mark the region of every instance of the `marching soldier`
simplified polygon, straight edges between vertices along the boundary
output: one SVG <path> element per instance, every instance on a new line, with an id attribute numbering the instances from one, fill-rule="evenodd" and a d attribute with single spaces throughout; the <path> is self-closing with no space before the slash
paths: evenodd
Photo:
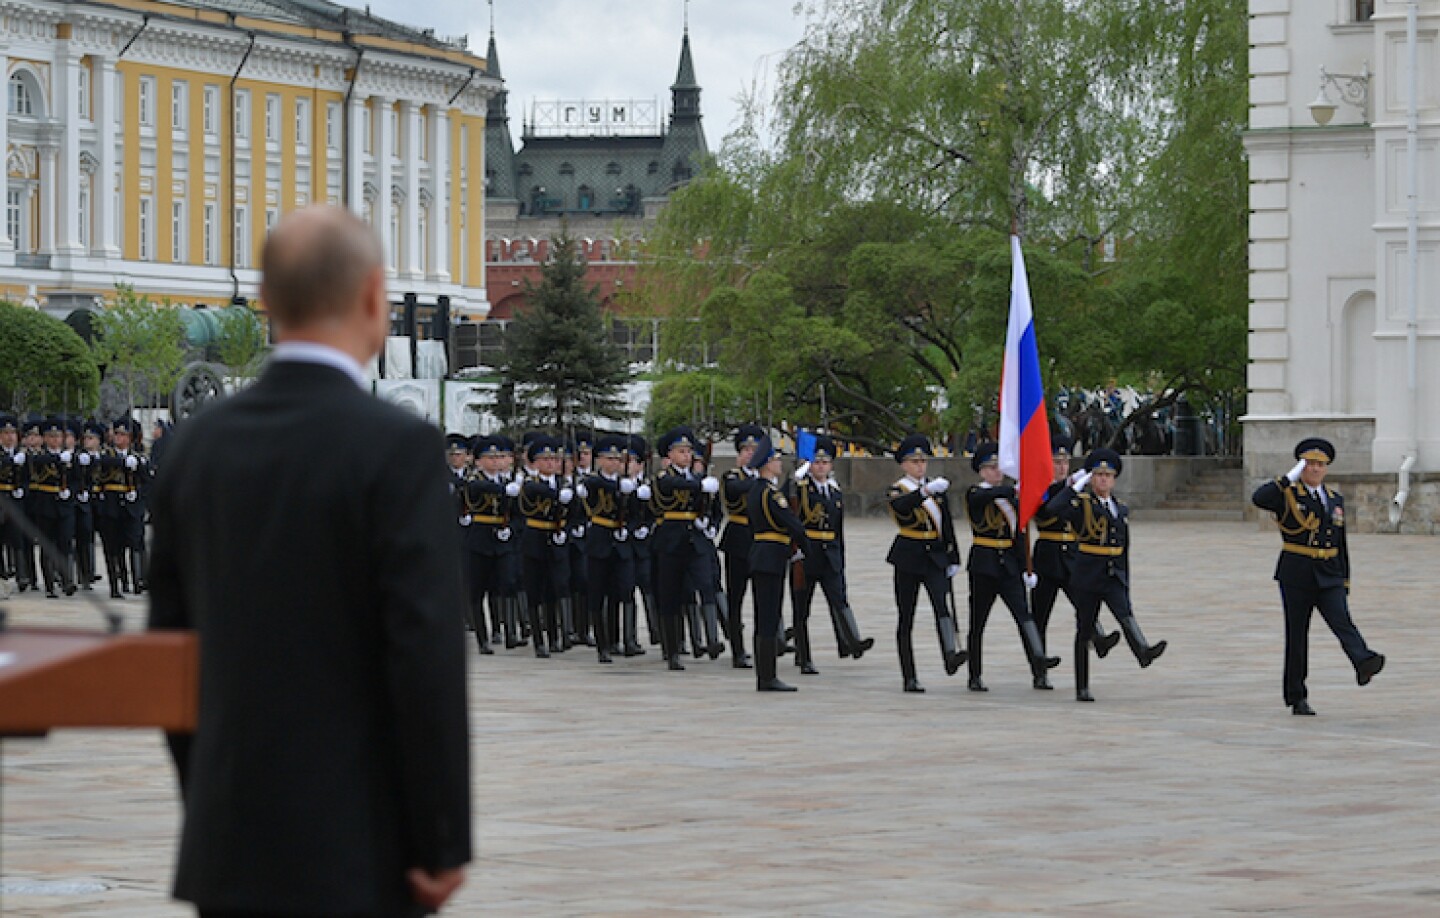
<path id="1" fill-rule="evenodd" d="M 497 571 L 500 566 L 497 545 L 504 545 L 493 536 L 498 525 L 507 526 L 504 511 L 504 485 L 491 480 L 472 467 L 472 441 L 462 434 L 447 434 L 447 462 L 451 472 L 450 490 L 456 503 L 462 551 L 462 579 L 466 593 L 466 616 L 470 629 L 475 633 L 478 651 L 483 655 L 494 654 L 490 644 L 490 631 L 485 612 L 485 599 L 489 594 L 491 614 L 499 624 L 496 597 L 500 585 Z"/>
<path id="2" fill-rule="evenodd" d="M 470 439 L 461 434 L 449 432 L 446 436 L 446 459 L 450 474 L 449 488 L 452 495 L 456 494 L 464 483 L 469 473 L 471 466 Z"/>
<path id="3" fill-rule="evenodd" d="M 817 583 L 824 592 L 836 636 L 839 657 L 859 659 L 874 645 L 874 638 L 861 638 L 857 621 L 848 601 L 845 569 L 843 496 L 832 474 L 835 452 L 834 442 L 829 436 L 817 436 L 813 457 L 796 470 L 796 512 L 803 525 L 811 547 L 797 567 L 797 578 L 792 582 L 796 661 L 803 674 L 816 674 L 808 625 L 811 604 Z"/>
<path id="4" fill-rule="evenodd" d="M 625 515 L 633 557 L 635 585 L 645 609 L 650 644 L 659 644 L 660 630 L 655 610 L 653 560 L 649 538 L 655 522 L 651 505 L 652 489 L 645 475 L 648 456 L 648 444 L 642 436 L 632 434 L 627 436 L 626 475 L 637 484 L 634 493 L 627 497 Z M 638 638 L 638 611 L 634 591 L 627 596 L 620 610 L 623 619 L 619 633 L 623 652 L 626 657 L 646 654 L 646 650 Z"/>
<path id="5" fill-rule="evenodd" d="M 732 667 L 737 668 L 752 668 L 745 648 L 743 618 L 743 605 L 749 579 L 749 559 L 751 544 L 748 516 L 748 494 L 758 480 L 747 464 L 765 433 L 757 424 L 746 423 L 740 426 L 735 436 L 736 466 L 725 473 L 722 479 L 721 501 L 727 519 L 718 547 L 724 554 L 725 595 L 727 600 L 726 633 L 732 648 Z"/>
<path id="6" fill-rule="evenodd" d="M 598 440 L 594 453 L 600 469 L 584 479 L 585 494 L 582 504 L 589 530 L 585 543 L 589 605 L 588 616 L 594 628 L 598 662 L 610 663 L 622 607 L 634 598 L 634 553 L 626 516 L 631 504 L 629 499 L 639 487 L 635 480 L 623 474 L 629 450 L 624 436 L 607 436 Z"/>
<path id="7" fill-rule="evenodd" d="M 140 503 L 140 493 L 147 468 L 143 457 L 131 451 L 131 429 L 139 424 L 125 417 L 114 422 L 110 429 L 112 444 L 102 450 L 96 462 L 95 479 L 98 502 L 96 509 L 96 526 L 100 536 L 111 587 L 111 598 L 121 598 L 121 589 L 132 587 L 138 594 L 143 587 L 143 577 L 138 568 L 139 554 L 135 547 L 137 543 L 143 547 L 144 506 Z"/>
<path id="8" fill-rule="evenodd" d="M 686 577 L 693 583 L 705 575 L 705 557 L 697 543 L 706 536 L 695 524 L 701 515 L 701 494 L 717 494 L 721 484 L 713 477 L 696 478 L 689 468 L 698 441 L 688 427 L 679 427 L 668 432 L 657 444 L 658 451 L 666 455 L 669 465 L 656 475 L 652 487 L 651 506 L 657 523 L 651 536 L 662 643 L 668 668 L 673 671 L 684 671 L 679 659 L 682 630 L 681 609 L 685 601 Z"/>
<path id="9" fill-rule="evenodd" d="M 1384 667 L 1385 657 L 1369 648 L 1353 622 L 1348 607 L 1350 569 L 1342 494 L 1323 483 L 1335 454 L 1334 446 L 1323 438 L 1303 439 L 1293 451 L 1298 463 L 1285 475 L 1262 485 L 1252 495 L 1253 504 L 1274 514 L 1283 542 L 1274 577 L 1280 584 L 1285 624 L 1285 655 L 1283 677 L 1283 699 L 1295 715 L 1315 715 L 1307 700 L 1308 636 L 1312 612 L 1318 610 L 1354 667 L 1358 684 L 1365 687 Z"/>
<path id="10" fill-rule="evenodd" d="M 693 542 L 701 555 L 701 562 L 686 579 L 685 592 L 687 599 L 683 618 L 688 619 L 690 628 L 692 655 L 697 658 L 707 655 L 713 660 L 725 651 L 725 643 L 719 640 L 719 606 L 725 599 L 721 586 L 720 558 L 715 543 L 723 517 L 722 503 L 718 494 L 702 493 L 699 508 L 700 515 L 695 524 L 705 538 Z M 691 471 L 693 476 L 703 480 L 708 474 L 708 462 L 702 452 L 697 452 L 692 456 Z M 703 570 L 705 576 L 695 579 L 697 573 Z"/>
<path id="11" fill-rule="evenodd" d="M 19 587 L 22 591 L 30 585 L 24 563 L 25 541 L 22 528 L 10 517 L 24 513 L 25 476 L 27 455 L 19 444 L 19 423 L 13 415 L 0 414 L 0 496 L 0 501 L 4 501 L 6 514 L 0 521 L 0 571 L 0 579 L 16 579 Z"/>
<path id="12" fill-rule="evenodd" d="M 569 529 L 570 565 L 569 601 L 573 620 L 571 642 L 592 647 L 595 643 L 591 632 L 588 566 L 586 547 L 588 526 L 582 501 L 573 501 L 567 523 Z M 583 491 L 581 484 L 594 473 L 593 461 L 595 441 L 594 433 L 587 430 L 576 430 L 568 445 L 568 482 L 579 492 Z"/>
<path id="13" fill-rule="evenodd" d="M 29 515 L 49 544 L 41 548 L 41 567 L 47 598 L 57 598 L 55 584 L 60 582 L 66 595 L 73 595 L 76 588 L 70 573 L 71 557 L 64 538 L 66 517 L 72 515 L 70 475 L 74 454 L 64 448 L 64 425 L 58 418 L 50 417 L 39 424 L 44 447 L 28 455 L 28 487 Z"/>
<path id="14" fill-rule="evenodd" d="M 96 478 L 98 470 L 98 461 L 104 436 L 104 427 L 92 421 L 82 424 L 79 448 L 76 452 L 72 489 L 75 493 L 76 509 L 76 558 L 81 588 L 90 591 L 93 583 L 97 578 L 95 564 L 96 511 L 98 506 Z"/>
<path id="15" fill-rule="evenodd" d="M 797 689 L 779 680 L 777 673 L 785 582 L 795 550 L 807 556 L 811 546 L 804 526 L 791 509 L 779 486 L 782 453 L 763 434 L 748 462 L 748 468 L 756 472 L 759 478 L 747 495 L 747 513 L 752 537 L 749 570 L 755 593 L 755 666 L 758 692 L 791 692 Z"/>
<path id="16" fill-rule="evenodd" d="M 536 472 L 520 484 L 518 507 L 525 524 L 521 537 L 522 567 L 532 639 L 536 657 L 548 658 L 551 651 L 561 652 L 570 646 L 565 638 L 569 631 L 562 612 L 569 598 L 565 593 L 569 565 L 566 522 L 576 492 L 560 476 L 562 444 L 553 437 L 539 435 L 532 438 L 525 454 Z M 542 603 L 548 612 L 543 621 L 541 612 Z"/>
<path id="17" fill-rule="evenodd" d="M 1035 585 L 1035 575 L 1026 572 L 1020 541 L 1016 535 L 1018 528 L 1016 488 L 1006 483 L 998 464 L 999 445 L 989 441 L 978 445 L 972 457 L 972 469 L 981 475 L 981 482 L 970 487 L 966 493 L 967 514 L 972 530 L 972 542 L 968 562 L 970 597 L 969 632 L 967 642 L 970 691 L 981 692 L 989 691 L 982 680 L 983 636 L 989 615 L 997 598 L 1002 599 L 1015 620 L 1032 674 L 1032 686 L 1037 689 L 1049 689 L 1047 670 L 1059 664 L 1059 657 L 1046 657 L 1041 635 L 1028 609 L 1027 587 Z"/>
<path id="18" fill-rule="evenodd" d="M 1165 640 L 1149 645 L 1132 611 L 1129 594 L 1128 551 L 1128 508 L 1111 494 L 1114 484 L 1123 467 L 1119 455 L 1108 448 L 1097 448 L 1087 456 L 1083 469 L 1044 506 L 1044 514 L 1065 519 L 1076 530 L 1078 550 L 1071 573 L 1071 598 L 1076 608 L 1077 630 L 1074 646 L 1077 701 L 1094 702 L 1088 686 L 1089 666 L 1089 645 L 1094 639 L 1095 624 L 1102 601 L 1118 619 L 1131 650 L 1142 668 L 1148 667 L 1167 649 Z"/>
<path id="19" fill-rule="evenodd" d="M 1044 505 L 1066 486 L 1070 473 L 1070 460 L 1073 441 L 1063 436 L 1052 435 L 1053 481 L 1042 498 L 1042 505 L 1033 518 L 1036 526 L 1036 541 L 1033 547 L 1033 561 L 1037 582 L 1030 595 L 1035 623 L 1043 646 L 1046 640 L 1048 623 L 1059 593 L 1063 591 L 1074 606 L 1069 587 L 1070 573 L 1077 550 L 1078 537 L 1067 521 L 1060 517 L 1045 515 Z M 1106 633 L 1097 618 L 1093 643 L 1098 657 L 1103 659 L 1121 638 L 1118 632 Z M 1046 676 L 1043 685 L 1037 680 L 1035 689 L 1053 688 Z"/>
<path id="20" fill-rule="evenodd" d="M 947 675 L 954 675 L 968 656 L 958 648 L 951 585 L 960 568 L 953 522 L 946 494 L 950 483 L 944 478 L 926 479 L 928 460 L 933 454 L 928 438 L 914 434 L 901 441 L 895 456 L 904 473 L 888 490 L 889 510 L 899 530 L 886 559 L 893 566 L 899 618 L 897 640 L 905 692 L 925 692 L 917 677 L 912 640 L 913 625 L 920 586 L 928 593 L 935 616 L 938 636 Z"/>

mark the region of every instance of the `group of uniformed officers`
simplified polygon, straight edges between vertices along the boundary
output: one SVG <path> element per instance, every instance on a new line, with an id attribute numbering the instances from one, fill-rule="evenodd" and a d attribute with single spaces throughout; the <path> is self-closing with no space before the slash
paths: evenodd
<path id="1" fill-rule="evenodd" d="M 145 499 L 154 471 L 151 458 L 140 446 L 143 433 L 138 421 L 128 417 L 106 424 L 69 418 L 0 414 L 0 580 L 14 580 L 19 590 L 44 589 L 48 598 L 74 594 L 77 589 L 90 590 L 103 579 L 96 567 L 95 537 L 99 535 L 111 598 L 121 598 L 124 591 L 139 593 L 145 590 Z"/>
<path id="2" fill-rule="evenodd" d="M 669 670 L 683 670 L 682 654 L 715 659 L 729 649 L 732 667 L 754 669 L 759 691 L 795 691 L 777 676 L 777 659 L 791 652 L 801 674 L 817 674 L 809 617 L 817 587 L 826 600 L 840 658 L 859 660 L 875 641 L 862 635 L 848 598 L 845 575 L 844 498 L 833 474 L 836 447 L 831 437 L 817 436 L 812 455 L 789 476 L 782 475 L 782 452 L 759 425 L 745 424 L 735 435 L 736 465 L 719 478 L 709 474 L 707 450 L 688 427 L 673 428 L 657 441 L 655 472 L 645 439 L 635 435 L 553 437 L 533 432 L 517 446 L 506 436 L 448 437 L 449 455 L 470 600 L 469 617 L 481 653 L 530 645 L 539 658 L 580 645 L 594 648 L 599 662 L 647 653 L 637 625 L 643 607 L 650 645 L 658 645 Z M 997 599 L 1011 612 L 1035 690 L 1052 690 L 1047 672 L 1062 661 L 1047 650 L 1046 632 L 1057 598 L 1063 593 L 1075 609 L 1074 664 L 1076 700 L 1090 703 L 1091 649 L 1102 659 L 1123 639 L 1140 667 L 1147 668 L 1166 651 L 1166 641 L 1149 642 L 1138 623 L 1129 594 L 1129 509 L 1113 494 L 1123 461 L 1113 449 L 1095 448 L 1072 474 L 1072 442 L 1053 437 L 1053 480 L 1034 519 L 1034 543 L 1018 527 L 1018 494 L 999 469 L 997 444 L 982 443 L 972 457 L 979 479 L 959 502 L 971 531 L 968 561 L 968 627 L 963 648 L 954 585 L 962 564 L 947 480 L 925 474 L 934 452 L 925 436 L 903 439 L 894 455 L 903 473 L 886 495 L 897 532 L 886 559 L 893 567 L 902 690 L 921 693 L 911 632 L 922 586 L 931 603 L 944 670 L 951 676 L 966 666 L 970 691 L 983 692 L 984 629 Z M 1337 570 L 1345 544 L 1331 545 L 1343 511 L 1330 512 L 1328 522 L 1305 514 L 1308 500 L 1324 506 L 1325 496 L 1282 496 L 1304 468 L 1304 459 L 1290 478 L 1257 491 L 1256 503 L 1282 514 L 1282 573 L 1293 583 L 1304 558 Z M 1366 683 L 1384 660 L 1364 647 L 1343 609 L 1343 596 L 1314 586 L 1311 574 L 1304 592 L 1282 580 L 1289 634 L 1301 643 L 1310 608 L 1319 608 L 1336 629 Z M 1303 653 L 1287 650 L 1285 702 L 1305 714 Z M 747 591 L 754 596 L 754 658 L 748 653 L 742 610 Z M 1331 446 L 1309 440 L 1303 446 L 1313 465 Z M 1291 542 L 1329 532 L 1327 546 L 1298 548 Z M 1108 634 L 1098 616 L 1104 606 L 1120 628 Z M 783 613 L 787 583 L 793 609 L 789 628 Z"/>

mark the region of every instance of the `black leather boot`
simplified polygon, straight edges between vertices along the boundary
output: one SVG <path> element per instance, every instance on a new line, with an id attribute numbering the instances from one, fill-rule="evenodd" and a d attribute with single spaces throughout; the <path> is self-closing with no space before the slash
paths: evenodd
<path id="1" fill-rule="evenodd" d="M 479 654 L 492 655 L 493 651 L 489 643 L 485 623 L 485 614 L 482 606 L 478 610 L 474 608 L 467 609 L 467 617 L 472 625 L 475 635 Z"/>
<path id="2" fill-rule="evenodd" d="M 902 674 L 904 692 L 924 693 L 925 689 L 918 681 L 915 662 L 912 638 L 909 633 L 897 634 L 897 644 Z"/>
<path id="3" fill-rule="evenodd" d="M 658 620 L 656 602 L 651 592 L 641 590 L 641 597 L 646 617 L 650 645 L 660 645 L 663 640 L 663 630 L 662 623 Z"/>
<path id="4" fill-rule="evenodd" d="M 1044 690 L 1053 688 L 1048 681 L 1047 671 L 1061 663 L 1060 657 L 1047 657 L 1037 626 L 1033 620 L 1026 619 L 1021 621 L 1019 625 L 1020 632 L 1032 673 L 1032 688 Z"/>
<path id="5" fill-rule="evenodd" d="M 1089 675 L 1089 642 L 1077 636 L 1074 643 L 1074 665 L 1076 685 L 1076 700 L 1082 702 L 1092 702 L 1096 699 L 1091 695 L 1088 685 Z"/>
<path id="6" fill-rule="evenodd" d="M 667 663 L 667 668 L 671 671 L 684 671 L 685 669 L 679 658 L 680 654 L 681 635 L 684 625 L 681 616 L 667 617 L 662 616 L 660 621 L 662 645 Z"/>
<path id="7" fill-rule="evenodd" d="M 597 651 L 597 659 L 599 663 L 607 664 L 612 662 L 610 651 L 611 644 L 608 626 L 608 616 L 606 606 L 614 601 L 606 600 L 605 604 L 592 616 L 594 627 L 594 645 Z"/>
<path id="8" fill-rule="evenodd" d="M 692 602 L 683 608 L 684 618 L 688 625 L 690 653 L 692 657 L 699 658 L 707 655 L 707 649 L 700 607 Z"/>
<path id="9" fill-rule="evenodd" d="M 572 624 L 572 643 L 578 645 L 595 646 L 595 642 L 592 636 L 592 627 L 588 597 L 582 593 L 576 592 L 571 594 Z"/>
<path id="10" fill-rule="evenodd" d="M 523 641 L 518 635 L 519 628 L 518 615 L 518 600 L 514 595 L 500 599 L 505 649 L 513 649 L 523 645 Z"/>
<path id="11" fill-rule="evenodd" d="M 643 655 L 648 651 L 638 642 L 638 611 L 636 601 L 632 598 L 624 603 L 622 608 L 624 643 L 623 653 L 626 657 Z"/>
<path id="12" fill-rule="evenodd" d="M 1153 645 L 1148 643 L 1133 614 L 1129 614 L 1119 618 L 1122 630 L 1133 654 L 1142 668 L 1146 668 L 1162 655 L 1166 648 L 1167 642 L 1161 641 Z"/>
<path id="13" fill-rule="evenodd" d="M 953 676 L 967 660 L 968 656 L 967 652 L 958 649 L 955 622 L 948 613 L 937 616 L 936 621 L 940 644 L 947 674 Z M 972 673 L 972 682 L 978 681 L 979 673 L 978 668 Z"/>
<path id="14" fill-rule="evenodd" d="M 866 652 L 873 648 L 875 642 L 873 638 L 861 638 L 858 623 L 852 610 L 848 605 L 832 610 L 832 614 L 835 618 L 838 631 L 842 636 L 846 646 L 842 652 L 842 656 L 850 656 L 857 660 L 861 659 Z"/>
<path id="15" fill-rule="evenodd" d="M 808 615 L 797 615 L 794 629 L 796 652 L 795 662 L 802 674 L 819 674 L 818 670 L 813 664 L 809 631 L 808 626 Z"/>
<path id="16" fill-rule="evenodd" d="M 729 638 L 731 642 L 732 660 L 732 668 L 741 669 L 752 668 L 751 659 L 745 648 L 743 617 L 739 608 L 730 610 L 727 614 Z"/>
<path id="17" fill-rule="evenodd" d="M 546 646 L 546 635 L 540 603 L 535 603 L 530 606 L 528 613 L 531 635 L 534 646 L 534 653 L 537 658 L 548 658 L 550 654 Z"/>
<path id="18" fill-rule="evenodd" d="M 1097 620 L 1093 642 L 1098 657 L 1102 659 L 1118 644 L 1121 639 L 1120 631 L 1106 633 Z"/>
<path id="19" fill-rule="evenodd" d="M 718 607 L 712 603 L 705 603 L 701 608 L 701 614 L 705 630 L 708 654 L 712 660 L 717 659 L 725 650 L 727 646 L 718 638 L 720 633 Z"/>
<path id="20" fill-rule="evenodd" d="M 105 561 L 107 571 L 107 575 L 110 585 L 110 598 L 115 599 L 123 599 L 123 594 L 121 588 L 120 578 L 115 560 L 107 555 Z"/>
<path id="21" fill-rule="evenodd" d="M 757 692 L 793 692 L 798 689 L 781 681 L 776 675 L 778 652 L 778 643 L 774 637 L 756 636 L 756 658 Z"/>

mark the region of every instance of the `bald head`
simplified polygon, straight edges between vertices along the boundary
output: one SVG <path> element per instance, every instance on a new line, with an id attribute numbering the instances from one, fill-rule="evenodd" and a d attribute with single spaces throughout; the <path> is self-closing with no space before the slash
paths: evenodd
<path id="1" fill-rule="evenodd" d="M 283 329 L 299 330 L 360 315 L 378 277 L 383 288 L 383 252 L 378 237 L 368 225 L 346 209 L 329 206 L 313 206 L 285 215 L 270 233 L 263 248 L 261 298 L 273 321 Z"/>

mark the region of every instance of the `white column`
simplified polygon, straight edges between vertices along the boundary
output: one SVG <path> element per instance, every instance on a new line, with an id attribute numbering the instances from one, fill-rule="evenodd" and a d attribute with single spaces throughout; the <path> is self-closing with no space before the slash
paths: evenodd
<path id="1" fill-rule="evenodd" d="M 411 101 L 403 101 L 400 108 L 400 124 L 403 135 L 402 181 L 405 195 L 401 219 L 404 230 L 403 247 L 400 260 L 400 268 L 403 275 L 413 277 L 422 276 L 420 255 L 422 242 L 419 229 L 420 154 L 421 142 L 419 106 Z"/>
<path id="2" fill-rule="evenodd" d="M 116 237 L 116 221 L 115 204 L 116 176 L 119 166 L 116 153 L 116 125 L 115 116 L 118 99 L 115 63 L 111 57 L 96 57 L 93 62 L 92 81 L 94 104 L 92 113 L 98 141 L 98 162 L 95 185 L 92 189 L 91 206 L 95 215 L 92 239 L 92 251 L 96 256 L 108 259 L 120 259 L 121 253 Z"/>
<path id="3" fill-rule="evenodd" d="M 56 254 L 66 257 L 84 254 L 80 241 L 78 208 L 80 191 L 80 109 L 79 104 L 80 58 L 72 40 L 57 41 L 55 93 L 55 113 L 62 121 L 60 143 L 58 151 L 58 202 Z"/>
<path id="4" fill-rule="evenodd" d="M 56 239 L 56 199 L 57 165 L 59 146 L 50 143 L 39 145 L 40 203 L 39 211 L 40 227 L 40 240 L 38 254 L 53 255 L 55 251 Z"/>
<path id="5" fill-rule="evenodd" d="M 0 185 L 4 185 L 8 195 L 8 117 L 0 117 Z M 9 238 L 7 221 L 3 217 L 3 212 L 0 212 L 0 257 L 4 264 L 12 264 L 15 241 Z M 8 56 L 5 48 L 0 48 L 0 75 L 8 74 Z"/>
<path id="6" fill-rule="evenodd" d="M 450 276 L 448 268 L 451 242 L 449 229 L 450 199 L 447 193 L 446 183 L 450 173 L 450 150 L 448 112 L 445 108 L 432 107 L 430 122 L 431 177 L 430 182 L 432 205 L 428 228 L 430 236 L 431 266 L 431 277 L 438 282 L 449 282 Z"/>
<path id="7" fill-rule="evenodd" d="M 364 216 L 364 202 L 363 197 L 365 144 L 364 127 L 365 99 L 357 93 L 352 95 L 349 103 L 348 116 L 348 129 L 345 141 L 348 151 L 348 173 L 342 177 L 346 189 L 345 196 L 349 203 L 350 209 L 358 216 Z"/>
<path id="8" fill-rule="evenodd" d="M 393 274 L 394 248 L 398 241 L 393 238 L 391 223 L 393 171 L 391 161 L 391 151 L 394 141 L 390 115 L 392 101 L 382 96 L 371 96 L 373 116 L 377 121 L 375 157 L 376 163 L 376 181 L 378 192 L 374 210 L 375 218 L 375 228 L 380 234 L 388 273 Z"/>

